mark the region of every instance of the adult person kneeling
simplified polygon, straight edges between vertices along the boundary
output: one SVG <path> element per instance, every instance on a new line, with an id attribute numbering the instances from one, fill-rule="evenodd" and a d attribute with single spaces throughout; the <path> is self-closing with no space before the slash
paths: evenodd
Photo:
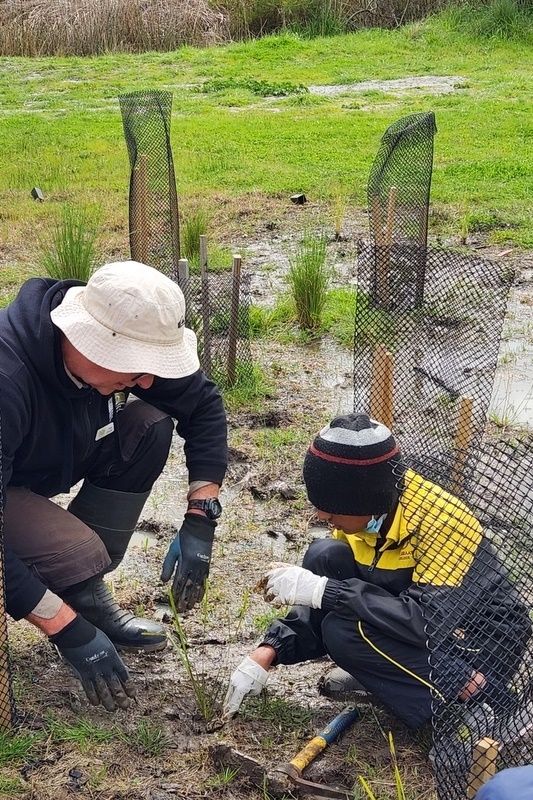
<path id="1" fill-rule="evenodd" d="M 80 281 L 33 278 L 23 284 L 16 299 L 0 312 L 0 386 L 7 612 L 16 620 L 24 617 L 48 636 L 81 680 L 90 702 L 107 708 L 128 707 L 136 691 L 117 650 L 151 652 L 166 647 L 165 628 L 155 621 L 139 618 L 119 607 L 102 577 L 120 564 L 147 498 L 168 457 L 174 426 L 183 440 L 189 477 L 188 510 L 163 565 L 162 580 L 173 580 L 172 589 L 178 611 L 190 609 L 201 599 L 209 569 L 216 520 L 221 510 L 217 499 L 227 464 L 226 419 L 220 392 L 199 368 L 195 333 L 185 327 L 185 300 L 179 287 L 157 270 L 135 261 L 110 263 L 95 271 L 85 286 Z M 84 481 L 66 510 L 49 499 Z"/>

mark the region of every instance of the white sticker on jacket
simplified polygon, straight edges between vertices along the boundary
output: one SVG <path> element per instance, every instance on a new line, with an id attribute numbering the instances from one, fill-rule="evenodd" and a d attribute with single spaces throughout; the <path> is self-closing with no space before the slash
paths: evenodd
<path id="1" fill-rule="evenodd" d="M 114 424 L 115 423 L 111 422 L 97 430 L 95 438 L 95 441 L 98 441 L 103 438 L 110 434 L 114 432 Z"/>

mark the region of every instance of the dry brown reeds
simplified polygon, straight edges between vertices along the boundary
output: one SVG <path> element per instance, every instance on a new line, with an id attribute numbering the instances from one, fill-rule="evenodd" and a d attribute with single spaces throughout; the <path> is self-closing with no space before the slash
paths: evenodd
<path id="1" fill-rule="evenodd" d="M 207 0 L 4 0 L 0 5 L 0 55 L 45 56 L 93 55 L 109 52 L 171 51 L 182 45 L 208 45 L 228 38 L 228 24 L 224 14 L 211 8 Z"/>

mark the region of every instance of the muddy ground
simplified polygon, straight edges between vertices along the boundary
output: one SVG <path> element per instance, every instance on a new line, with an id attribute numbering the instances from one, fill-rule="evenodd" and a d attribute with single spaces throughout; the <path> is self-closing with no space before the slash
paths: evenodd
<path id="1" fill-rule="evenodd" d="M 311 344 L 290 344 L 264 340 L 253 344 L 253 355 L 274 388 L 259 410 L 229 413 L 231 460 L 222 495 L 224 514 L 218 526 L 209 586 L 203 605 L 179 619 L 188 648 L 184 664 L 159 572 L 174 526 L 183 514 L 186 482 L 180 441 L 143 512 L 141 523 L 123 565 L 109 577 L 118 600 L 133 611 L 165 620 L 172 643 L 162 654 L 123 657 L 138 685 L 138 701 L 130 711 L 113 714 L 89 707 L 80 686 L 46 640 L 24 623 L 10 624 L 10 640 L 17 708 L 21 722 L 16 732 L 39 737 L 20 771 L 20 764 L 3 768 L 4 785 L 12 785 L 1 796 L 31 800 L 66 800 L 73 797 L 105 800 L 166 800 L 214 798 L 265 800 L 275 791 L 264 775 L 277 764 L 289 760 L 316 731 L 338 714 L 344 705 L 319 696 L 316 683 L 331 664 L 326 660 L 273 670 L 265 697 L 248 701 L 239 715 L 220 730 L 201 715 L 200 704 L 208 708 L 208 717 L 217 715 L 231 671 L 256 644 L 273 613 L 261 596 L 251 591 L 263 568 L 274 559 L 298 564 L 311 538 L 327 534 L 314 518 L 305 496 L 300 471 L 303 454 L 314 433 L 334 414 L 351 408 L 352 366 L 350 352 L 344 352 L 326 338 Z M 362 719 L 305 771 L 309 780 L 357 787 L 359 774 L 368 779 L 379 800 L 396 797 L 393 771 L 385 734 L 392 730 L 408 799 L 435 800 L 428 760 L 429 733 L 412 734 L 386 712 L 366 707 Z M 320 210 L 297 208 L 283 201 L 255 224 L 249 219 L 240 233 L 247 271 L 253 272 L 253 302 L 268 304 L 281 287 L 295 228 L 302 230 Z M 344 224 L 343 240 L 330 244 L 338 283 L 355 282 L 356 241 L 366 230 L 366 218 L 361 215 Z M 524 279 L 514 300 L 516 309 L 530 313 L 531 283 L 531 258 L 473 241 L 468 244 L 479 253 L 507 259 L 521 270 Z M 238 774 L 215 763 L 212 752 L 222 743 L 258 761 L 249 775 L 244 761 Z M 355 788 L 353 798 L 364 796 Z"/>

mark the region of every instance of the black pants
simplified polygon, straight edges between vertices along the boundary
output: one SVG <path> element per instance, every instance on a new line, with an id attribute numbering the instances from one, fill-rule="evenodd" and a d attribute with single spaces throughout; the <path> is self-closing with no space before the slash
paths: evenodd
<path id="1" fill-rule="evenodd" d="M 283 638 L 294 635 L 289 650 L 293 653 L 292 664 L 328 654 L 336 664 L 354 676 L 394 714 L 412 729 L 418 728 L 431 718 L 431 703 L 432 699 L 427 649 L 412 646 L 384 635 L 376 628 L 354 618 L 341 617 L 333 611 L 326 612 L 299 606 L 293 608 L 286 618 L 273 624 L 270 630 Z M 340 580 L 355 577 L 355 565 L 349 545 L 336 539 L 321 539 L 313 542 L 305 554 L 302 566 L 317 574 Z"/>
<path id="2" fill-rule="evenodd" d="M 56 503 L 23 487 L 8 487 L 6 491 L 7 500 L 3 528 L 4 540 L 21 559 L 36 572 L 47 587 L 57 592 L 104 572 L 111 562 L 108 552 L 99 536 L 79 519 Z M 102 445 L 90 459 L 75 466 L 74 484 L 86 477 L 94 486 L 119 492 L 138 493 L 148 492 L 162 471 L 168 457 L 173 431 L 172 419 L 143 401 L 133 400 L 120 413 L 120 427 L 122 443 L 121 456 L 111 435 L 102 441 Z"/>

